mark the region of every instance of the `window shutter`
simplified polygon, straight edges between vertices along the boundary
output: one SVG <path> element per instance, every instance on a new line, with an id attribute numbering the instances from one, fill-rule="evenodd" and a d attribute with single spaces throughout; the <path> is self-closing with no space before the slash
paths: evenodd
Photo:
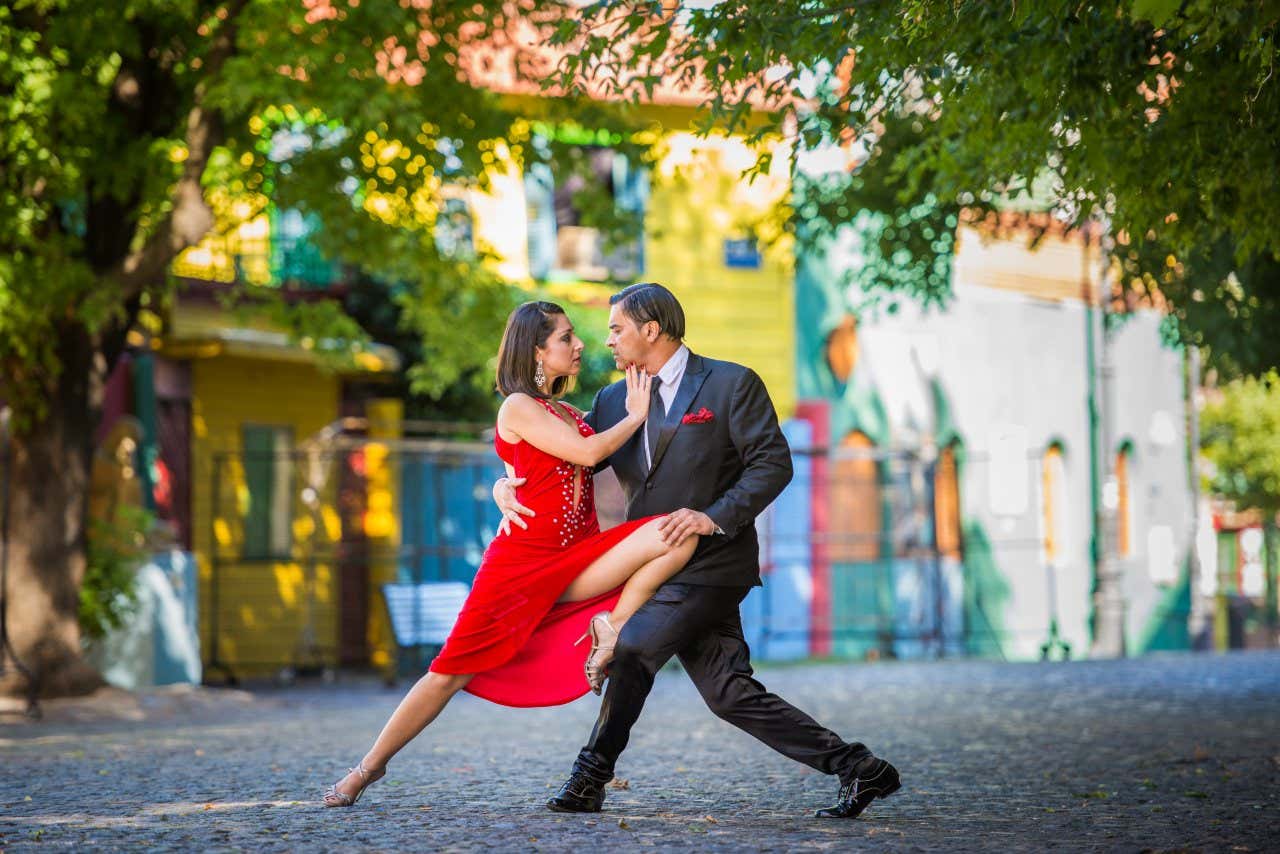
<path id="1" fill-rule="evenodd" d="M 649 171 L 641 167 L 633 167 L 623 155 L 615 154 L 613 165 L 613 186 L 615 190 L 615 202 L 621 210 L 639 215 L 639 224 L 629 245 L 620 249 L 619 268 L 613 272 L 617 278 L 635 278 L 640 276 L 644 269 L 644 225 L 649 198 Z"/>
<path id="2" fill-rule="evenodd" d="M 272 453 L 270 459 L 272 481 L 269 532 L 269 545 L 272 556 L 285 556 L 291 554 L 293 542 L 292 522 L 293 516 L 293 500 L 295 495 L 292 432 L 286 428 L 273 428 L 272 432 Z"/>
<path id="3" fill-rule="evenodd" d="M 536 279 L 547 279 L 555 262 L 557 248 L 554 203 L 554 179 L 550 167 L 543 163 L 534 163 L 529 166 L 524 179 L 528 217 L 528 252 L 530 275 Z"/>
<path id="4" fill-rule="evenodd" d="M 270 535 L 273 482 L 273 461 L 275 445 L 274 429 L 266 427 L 244 426 L 243 431 L 243 463 L 249 500 L 244 523 L 243 555 L 249 558 L 259 558 L 268 556 L 271 545 Z"/>

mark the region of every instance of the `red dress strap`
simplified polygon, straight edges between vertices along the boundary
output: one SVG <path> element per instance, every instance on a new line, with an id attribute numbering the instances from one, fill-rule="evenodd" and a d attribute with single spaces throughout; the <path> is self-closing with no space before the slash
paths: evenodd
<path id="1" fill-rule="evenodd" d="M 514 443 L 503 440 L 495 424 L 494 445 L 495 451 L 501 460 L 508 464 L 515 465 L 515 449 L 520 443 Z M 562 420 L 562 411 L 570 415 L 579 427 L 585 423 L 581 417 L 574 410 L 563 404 L 558 405 L 551 399 L 535 397 L 551 414 Z"/>
<path id="2" fill-rule="evenodd" d="M 574 408 L 563 402 L 546 399 L 544 403 L 550 411 L 558 417 L 563 414 L 567 414 L 579 425 L 585 423 L 579 413 Z"/>
<path id="3" fill-rule="evenodd" d="M 576 427 L 581 431 L 585 422 L 579 413 L 573 408 L 562 402 L 544 398 L 537 398 L 549 412 L 562 420 L 564 414 L 568 414 L 573 420 Z"/>
<path id="4" fill-rule="evenodd" d="M 549 411 L 553 414 L 559 416 L 559 411 L 554 401 L 548 398 L 535 398 Z"/>

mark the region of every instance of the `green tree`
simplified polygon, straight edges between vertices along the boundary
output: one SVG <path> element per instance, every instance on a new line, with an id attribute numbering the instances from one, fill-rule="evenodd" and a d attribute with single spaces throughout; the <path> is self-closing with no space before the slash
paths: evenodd
<path id="1" fill-rule="evenodd" d="M 1280 511 L 1280 374 L 1273 371 L 1261 378 L 1243 378 L 1223 385 L 1204 408 L 1201 417 L 1203 454 L 1214 465 L 1206 485 L 1209 491 L 1232 501 L 1241 509 L 1255 508 L 1264 512 L 1270 525 Z"/>
<path id="2" fill-rule="evenodd" d="M 102 382 L 124 350 L 128 333 L 146 312 L 162 316 L 174 293 L 169 266 L 184 249 L 243 220 L 234 202 L 298 211 L 320 227 L 310 238 L 323 258 L 338 259 L 378 281 L 395 283 L 403 322 L 421 344 L 422 360 L 411 377 L 418 391 L 439 399 L 461 381 L 479 382 L 514 295 L 484 264 L 485 256 L 442 247 L 433 228 L 450 190 L 485 185 L 491 168 L 505 160 L 554 159 L 555 151 L 536 152 L 524 105 L 470 83 L 471 48 L 480 43 L 506 48 L 517 26 L 538 28 L 560 8 L 553 1 L 364 0 L 16 0 L 0 6 L 0 400 L 10 408 L 8 520 L 9 629 L 20 656 L 38 670 L 46 693 L 81 691 L 98 680 L 80 660 L 76 618 L 79 587 L 85 573 L 86 503 L 91 437 Z M 239 283 L 232 296 L 317 341 L 337 340 L 335 359 L 358 345 L 364 333 L 335 300 L 292 304 L 272 289 Z M 604 108 L 549 97 L 539 105 L 540 120 L 556 123 L 567 117 L 624 130 Z M 538 72 L 517 62 L 517 76 Z"/>
<path id="3" fill-rule="evenodd" d="M 1117 3 L 1072 2 L 1002 3 L 983 0 L 780 0 L 766 4 L 743 0 L 690 4 L 681 10 L 661 1 L 601 0 L 582 9 L 585 24 L 563 24 L 557 38 L 575 47 L 561 68 L 563 83 L 572 83 L 587 70 L 622 94 L 641 92 L 663 76 L 706 81 L 709 122 L 791 134 L 808 150 L 827 144 L 856 144 L 868 149 L 861 171 L 877 170 L 878 193 L 853 181 L 820 183 L 818 196 L 797 199 L 803 237 L 816 215 L 838 224 L 852 211 L 871 211 L 883 217 L 882 255 L 916 274 L 879 276 L 873 286 L 945 297 L 946 279 L 936 275 L 934 239 L 957 207 L 1043 206 L 1074 224 L 1101 218 L 1116 239 L 1113 255 L 1129 292 L 1165 300 L 1171 307 L 1170 331 L 1209 350 L 1209 363 L 1229 372 L 1260 372 L 1280 363 L 1280 229 L 1273 211 L 1280 175 L 1280 76 L 1276 74 L 1280 1 L 1122 0 Z M 776 120 L 760 123 L 751 103 L 773 103 Z"/>

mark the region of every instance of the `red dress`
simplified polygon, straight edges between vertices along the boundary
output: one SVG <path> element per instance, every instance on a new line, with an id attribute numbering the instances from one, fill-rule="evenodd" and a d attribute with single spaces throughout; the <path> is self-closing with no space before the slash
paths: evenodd
<path id="1" fill-rule="evenodd" d="M 517 491 L 518 500 L 537 514 L 526 519 L 528 530 L 513 527 L 510 535 L 498 534 L 487 548 L 455 627 L 429 669 L 442 674 L 475 674 L 464 690 L 493 702 L 514 707 L 550 706 L 571 702 L 589 691 L 583 670 L 590 643 L 573 644 L 586 631 L 591 615 L 614 606 L 621 590 L 614 590 L 586 601 L 556 603 L 566 588 L 586 567 L 650 519 L 633 520 L 601 533 L 597 522 L 590 471 L 582 470 L 575 506 L 575 466 L 524 442 L 512 444 L 494 436 L 498 456 L 514 467 L 516 476 L 528 479 Z M 575 413 L 579 433 L 591 436 L 592 429 Z M 558 417 L 554 403 L 542 401 Z"/>

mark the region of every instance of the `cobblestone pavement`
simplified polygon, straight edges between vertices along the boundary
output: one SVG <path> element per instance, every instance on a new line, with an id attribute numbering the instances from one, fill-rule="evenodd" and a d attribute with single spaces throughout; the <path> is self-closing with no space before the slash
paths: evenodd
<path id="1" fill-rule="evenodd" d="M 1259 851 L 1280 850 L 1280 653 L 1251 653 L 1226 656 L 1170 656 L 1125 661 L 1040 664 L 957 662 L 767 667 L 758 674 L 769 686 L 846 736 L 860 738 L 902 770 L 903 790 L 852 822 L 813 820 L 811 810 L 832 801 L 836 782 L 775 754 L 708 713 L 684 675 L 663 673 L 618 770 L 626 784 L 610 790 L 605 812 L 593 817 L 552 814 L 541 803 L 562 780 L 594 717 L 595 697 L 555 709 L 510 710 L 463 695 L 402 755 L 353 810 L 323 810 L 317 797 L 366 747 L 407 686 L 392 690 L 365 681 L 251 692 L 200 689 L 52 704 L 45 723 L 31 724 L 5 714 L 0 730 L 0 849 L 12 851 L 91 846 L 169 850 L 591 850 L 964 850 L 1147 850 Z"/>

